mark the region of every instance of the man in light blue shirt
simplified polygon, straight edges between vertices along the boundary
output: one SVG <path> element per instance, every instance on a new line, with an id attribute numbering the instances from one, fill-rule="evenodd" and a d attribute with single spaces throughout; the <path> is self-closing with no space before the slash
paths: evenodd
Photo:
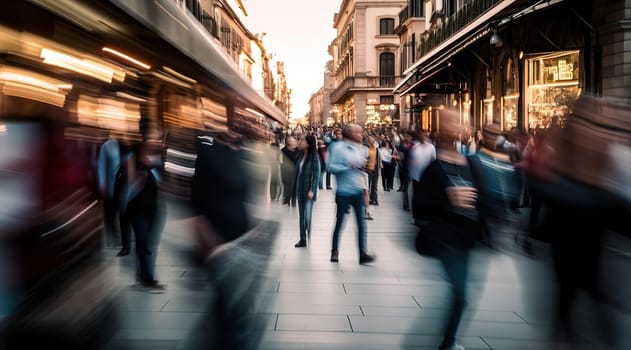
<path id="1" fill-rule="evenodd" d="M 365 167 L 368 156 L 368 150 L 362 143 L 362 128 L 356 124 L 347 124 L 343 130 L 343 140 L 331 148 L 327 166 L 327 170 L 336 176 L 336 202 L 337 206 L 336 221 L 332 242 L 331 262 L 338 262 L 338 255 L 339 235 L 343 225 L 344 217 L 350 205 L 354 209 L 358 231 L 359 259 L 360 264 L 368 263 L 374 261 L 375 257 L 367 252 L 366 225 L 364 219 L 365 208 L 364 197 L 365 182 L 363 168 Z"/>

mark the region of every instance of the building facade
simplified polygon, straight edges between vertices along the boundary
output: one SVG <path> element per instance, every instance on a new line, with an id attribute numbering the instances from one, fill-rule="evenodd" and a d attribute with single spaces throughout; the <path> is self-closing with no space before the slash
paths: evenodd
<path id="1" fill-rule="evenodd" d="M 308 123 L 314 125 L 330 125 L 334 123 L 334 115 L 335 111 L 330 101 L 330 95 L 334 87 L 334 77 L 331 72 L 332 60 L 327 63 L 327 69 L 324 74 L 323 85 L 321 88 L 310 97 L 309 102 L 310 110 L 309 108 Z"/>
<path id="2" fill-rule="evenodd" d="M 624 0 L 600 1 L 585 0 L 563 1 L 475 0 L 464 1 L 437 0 L 426 1 L 423 10 L 412 15 L 418 16 L 417 23 L 425 23 L 425 31 L 420 34 L 413 29 L 409 18 L 401 23 L 405 28 L 397 28 L 402 43 L 411 41 L 409 33 L 414 33 L 414 60 L 403 70 L 404 78 L 393 90 L 401 96 L 404 119 L 424 130 L 439 130 L 440 110 L 449 107 L 458 109 L 463 126 L 473 129 L 483 129 L 491 138 L 507 131 L 525 131 L 562 126 L 579 94 L 584 92 L 628 102 L 631 95 L 631 25 L 631 5 Z M 418 1 L 409 0 L 407 14 L 413 13 L 408 8 L 418 5 Z"/>
<path id="3" fill-rule="evenodd" d="M 215 40 L 215 44 L 220 45 L 227 57 L 244 80 L 250 84 L 260 95 L 266 97 L 288 117 L 290 112 L 290 95 L 284 71 L 284 62 L 274 61 L 274 55 L 267 52 L 263 43 L 265 33 L 253 34 L 245 26 L 242 20 L 242 16 L 248 16 L 247 11 L 241 0 L 174 0 L 180 8 L 188 10 L 202 24 Z M 247 111 L 239 111 L 243 113 L 250 113 Z"/>
<path id="4" fill-rule="evenodd" d="M 341 123 L 354 122 L 364 125 L 379 125 L 391 123 L 397 119 L 399 99 L 398 94 L 393 94 L 393 89 L 401 79 L 398 55 L 400 40 L 394 30 L 399 24 L 399 13 L 406 5 L 406 1 L 394 0 L 381 1 L 353 0 L 343 0 L 338 13 L 334 15 L 333 26 L 338 34 L 329 46 L 329 53 L 332 57 L 332 72 L 334 79 L 334 88 L 330 95 L 330 101 L 333 106 L 335 122 Z"/>

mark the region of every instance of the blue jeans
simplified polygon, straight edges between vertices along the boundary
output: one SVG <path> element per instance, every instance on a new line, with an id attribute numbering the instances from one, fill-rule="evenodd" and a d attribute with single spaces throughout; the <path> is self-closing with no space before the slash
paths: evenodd
<path id="1" fill-rule="evenodd" d="M 299 216 L 300 232 L 300 241 L 306 241 L 307 237 L 307 233 L 310 237 L 311 233 L 312 209 L 313 209 L 314 201 L 311 199 L 303 199 L 299 198 L 298 201 Z"/>
<path id="2" fill-rule="evenodd" d="M 334 228 L 332 243 L 332 249 L 336 251 L 338 250 L 340 232 L 343 226 L 344 218 L 350 204 L 354 209 L 358 231 L 358 245 L 360 254 L 367 252 L 366 226 L 364 218 L 365 212 L 364 194 L 361 192 L 353 195 L 336 195 L 336 200 L 337 208 L 335 230 Z"/>

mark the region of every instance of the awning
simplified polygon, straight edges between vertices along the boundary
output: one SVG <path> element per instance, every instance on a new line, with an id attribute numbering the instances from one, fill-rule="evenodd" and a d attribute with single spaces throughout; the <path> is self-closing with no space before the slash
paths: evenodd
<path id="1" fill-rule="evenodd" d="M 145 0 L 109 0 L 114 4 L 138 20 L 157 34 L 197 62 L 256 108 L 284 125 L 288 122 L 283 112 L 279 109 L 267 98 L 256 92 L 241 76 L 237 70 L 233 61 L 217 43 L 210 33 L 189 13 L 177 7 L 174 1 L 156 0 L 150 3 Z"/>
<path id="2" fill-rule="evenodd" d="M 405 95 L 416 88 L 421 84 L 425 82 L 430 78 L 435 75 L 447 68 L 452 64 L 448 62 L 442 66 L 432 71 L 427 72 L 424 74 L 419 73 L 421 72 L 416 72 L 421 75 L 420 78 L 419 78 L 406 89 L 399 94 L 404 95 Z"/>
<path id="3" fill-rule="evenodd" d="M 518 18 L 530 13 L 544 9 L 564 1 L 564 0 L 544 0 L 533 2 L 534 1 L 512 0 L 504 0 L 464 27 L 459 31 L 444 41 L 439 45 L 423 56 L 404 72 L 405 78 L 393 89 L 393 93 L 398 93 L 404 95 L 410 92 L 437 73 L 448 66 L 448 60 L 455 55 L 470 47 L 479 40 L 487 36 L 491 31 L 488 24 L 493 21 L 497 21 L 499 17 L 503 18 L 497 23 L 497 26 L 505 25 Z"/>

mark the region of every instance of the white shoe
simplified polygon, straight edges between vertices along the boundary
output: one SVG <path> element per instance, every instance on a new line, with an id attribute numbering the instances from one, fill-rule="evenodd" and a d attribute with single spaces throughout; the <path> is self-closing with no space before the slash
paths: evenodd
<path id="1" fill-rule="evenodd" d="M 458 344 L 454 343 L 451 347 L 447 348 L 442 348 L 439 350 L 467 350 L 464 347 Z"/>

